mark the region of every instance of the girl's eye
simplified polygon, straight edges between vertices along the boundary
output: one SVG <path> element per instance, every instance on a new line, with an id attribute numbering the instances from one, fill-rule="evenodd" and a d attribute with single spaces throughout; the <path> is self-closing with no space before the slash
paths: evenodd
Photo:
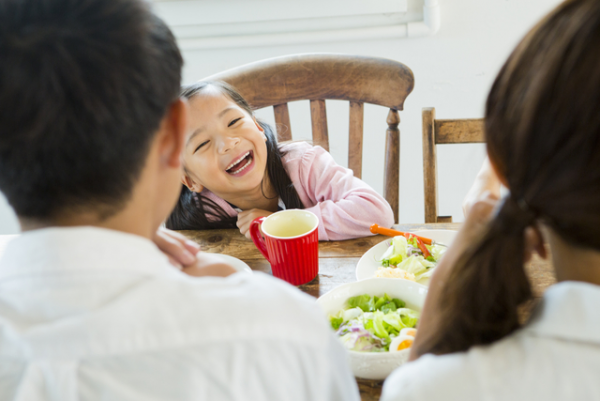
<path id="1" fill-rule="evenodd" d="M 228 127 L 230 127 L 237 123 L 238 121 L 242 119 L 242 117 L 238 117 L 240 118 L 237 118 L 231 121 L 228 125 Z"/>
<path id="2" fill-rule="evenodd" d="M 201 148 L 207 144 L 208 144 L 209 140 L 207 140 L 203 142 L 194 150 L 194 153 L 198 151 Z"/>

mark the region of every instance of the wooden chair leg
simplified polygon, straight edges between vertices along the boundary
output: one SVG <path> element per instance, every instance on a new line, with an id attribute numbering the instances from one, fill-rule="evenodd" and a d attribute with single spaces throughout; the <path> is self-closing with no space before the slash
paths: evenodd
<path id="1" fill-rule="evenodd" d="M 396 110 L 390 109 L 387 119 L 388 127 L 386 134 L 385 168 L 384 181 L 384 196 L 392 208 L 394 213 L 395 223 L 399 223 L 399 181 L 400 165 L 399 160 L 400 150 L 399 131 L 398 126 L 400 122 L 399 114 Z"/>
<path id="2" fill-rule="evenodd" d="M 434 126 L 435 112 L 435 108 L 423 108 L 422 112 L 423 146 L 423 164 L 424 186 L 424 197 L 425 223 L 435 223 L 437 220 L 437 172 L 435 135 Z"/>

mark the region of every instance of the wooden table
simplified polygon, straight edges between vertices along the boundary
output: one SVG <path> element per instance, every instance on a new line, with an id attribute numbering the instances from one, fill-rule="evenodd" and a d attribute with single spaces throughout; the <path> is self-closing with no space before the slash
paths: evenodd
<path id="1" fill-rule="evenodd" d="M 336 287 L 342 284 L 356 281 L 355 268 L 361 256 L 373 246 L 383 241 L 386 237 L 378 236 L 342 241 L 320 242 L 319 247 L 319 275 L 312 282 L 298 287 L 303 291 L 315 297 L 319 297 Z M 251 241 L 242 236 L 237 229 L 224 229 L 222 230 L 190 231 L 181 231 L 184 235 L 200 244 L 203 251 L 231 255 L 245 262 L 254 270 L 271 273 L 271 268 L 269 264 Z M 554 274 L 550 263 L 535 257 L 528 265 L 526 269 L 532 283 L 535 297 L 540 297 L 548 286 L 555 282 Z M 378 381 L 358 379 L 362 401 L 369 401 L 379 400 L 381 392 L 382 382 Z M 441 223 L 437 224 L 403 224 L 393 227 L 402 231 L 414 231 L 428 229 L 447 229 L 456 230 L 461 226 L 457 223 Z"/>

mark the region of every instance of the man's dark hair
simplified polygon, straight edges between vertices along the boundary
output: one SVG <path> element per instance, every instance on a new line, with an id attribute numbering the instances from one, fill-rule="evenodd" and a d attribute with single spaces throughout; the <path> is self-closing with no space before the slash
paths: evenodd
<path id="1" fill-rule="evenodd" d="M 180 87 L 182 58 L 171 32 L 162 20 L 152 14 L 147 3 L 141 0 L 0 0 L 0 189 L 20 217 L 44 220 L 53 218 L 68 212 L 95 211 L 105 218 L 120 210 L 130 197 L 134 183 L 138 179 L 149 150 L 149 146 L 168 108 L 177 97 Z"/>

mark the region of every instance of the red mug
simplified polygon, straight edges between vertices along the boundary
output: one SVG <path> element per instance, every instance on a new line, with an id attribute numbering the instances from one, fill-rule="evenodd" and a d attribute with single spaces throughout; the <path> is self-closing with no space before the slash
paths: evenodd
<path id="1" fill-rule="evenodd" d="M 299 209 L 292 209 L 277 212 L 267 217 L 261 217 L 254 220 L 250 226 L 250 233 L 254 243 L 271 265 L 273 275 L 294 285 L 299 285 L 307 283 L 314 279 L 318 273 L 318 228 L 319 220 L 314 213 Z"/>

